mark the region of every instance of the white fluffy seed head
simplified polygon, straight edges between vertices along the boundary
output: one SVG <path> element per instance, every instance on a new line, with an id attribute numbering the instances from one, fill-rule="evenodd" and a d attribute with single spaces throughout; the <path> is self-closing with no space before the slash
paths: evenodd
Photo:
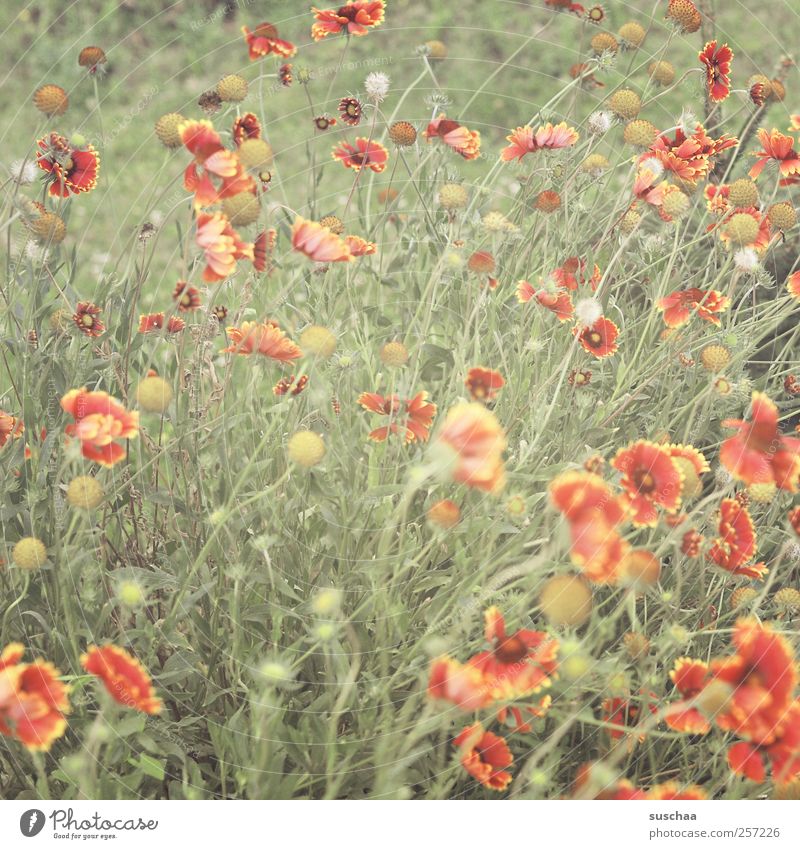
<path id="1" fill-rule="evenodd" d="M 759 265 L 759 260 L 757 252 L 753 248 L 745 247 L 736 251 L 734 255 L 734 264 L 737 270 L 747 273 L 751 273 L 757 269 Z"/>
<path id="2" fill-rule="evenodd" d="M 388 93 L 390 84 L 390 80 L 389 76 L 381 72 L 372 72 L 366 76 L 365 83 L 364 82 L 366 94 L 373 103 L 381 103 L 386 97 Z"/>
<path id="3" fill-rule="evenodd" d="M 594 298 L 585 298 L 578 301 L 575 305 L 575 314 L 577 321 L 585 327 L 592 326 L 602 316 L 603 312 L 602 306 L 598 300 Z"/>
<path id="4" fill-rule="evenodd" d="M 614 120 L 612 113 L 602 110 L 591 114 L 587 120 L 587 126 L 590 132 L 595 135 L 602 135 L 609 131 L 613 124 Z"/>

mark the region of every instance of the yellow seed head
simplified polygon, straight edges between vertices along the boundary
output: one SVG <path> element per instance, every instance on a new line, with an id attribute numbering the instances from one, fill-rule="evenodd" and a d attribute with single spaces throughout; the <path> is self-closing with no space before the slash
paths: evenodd
<path id="1" fill-rule="evenodd" d="M 759 196 L 757 187 L 754 181 L 748 178 L 740 178 L 730 184 L 728 200 L 731 205 L 736 208 L 741 207 L 752 207 L 757 205 L 759 201 Z"/>
<path id="2" fill-rule="evenodd" d="M 784 201 L 776 203 L 769 207 L 767 214 L 768 219 L 771 224 L 778 229 L 784 231 L 792 229 L 797 224 L 797 214 L 792 204 Z"/>
<path id="3" fill-rule="evenodd" d="M 672 218 L 681 218 L 688 213 L 691 203 L 689 197 L 676 187 L 671 187 L 672 191 L 667 191 L 664 195 L 662 203 L 662 209 L 665 214 Z"/>
<path id="4" fill-rule="evenodd" d="M 733 591 L 730 597 L 730 605 L 731 609 L 735 609 L 751 605 L 758 596 L 758 592 L 752 587 L 742 586 Z"/>
<path id="5" fill-rule="evenodd" d="M 468 200 L 468 195 L 467 191 L 461 184 L 455 183 L 446 183 L 440 187 L 438 195 L 439 204 L 445 209 L 450 210 L 460 209 L 466 207 Z"/>
<path id="6" fill-rule="evenodd" d="M 243 166 L 248 169 L 256 170 L 269 168 L 273 162 L 273 151 L 269 144 L 264 140 L 260 138 L 251 138 L 242 142 L 237 151 L 239 159 Z"/>
<path id="7" fill-rule="evenodd" d="M 409 358 L 409 354 L 408 350 L 404 344 L 398 341 L 392 341 L 385 344 L 381 349 L 379 356 L 383 364 L 387 366 L 400 367 L 406 364 Z"/>
<path id="8" fill-rule="evenodd" d="M 173 398 L 173 391 L 169 383 L 160 376 L 154 375 L 143 379 L 138 386 L 136 396 L 138 405 L 147 412 L 162 413 L 166 410 Z"/>
<path id="9" fill-rule="evenodd" d="M 427 55 L 429 59 L 437 60 L 440 61 L 446 58 L 448 54 L 448 48 L 441 40 L 429 40 L 424 43 L 424 45 L 427 49 Z"/>
<path id="10" fill-rule="evenodd" d="M 155 132 L 158 138 L 165 147 L 172 149 L 177 148 L 182 146 L 182 141 L 178 131 L 178 127 L 187 120 L 180 113 L 166 113 L 158 119 L 155 125 Z"/>
<path id="11" fill-rule="evenodd" d="M 319 464 L 322 460 L 326 451 L 323 440 L 317 433 L 307 430 L 302 430 L 292 435 L 288 441 L 287 452 L 289 459 L 296 464 L 305 468 L 310 468 Z"/>
<path id="12" fill-rule="evenodd" d="M 646 34 L 645 29 L 637 22 L 627 22 L 621 26 L 618 32 L 619 37 L 625 47 L 632 48 L 638 48 L 644 41 Z"/>
<path id="13" fill-rule="evenodd" d="M 674 82 L 675 76 L 675 67 L 668 61 L 661 60 L 652 62 L 648 68 L 648 73 L 651 79 L 658 84 L 665 87 L 670 85 Z"/>
<path id="14" fill-rule="evenodd" d="M 623 643 L 626 651 L 630 658 L 635 661 L 641 660 L 647 656 L 650 650 L 650 641 L 644 634 L 637 632 L 627 632 L 623 638 Z"/>
<path id="15" fill-rule="evenodd" d="M 340 236 L 344 231 L 345 228 L 343 223 L 336 215 L 329 215 L 323 217 L 320 221 L 321 226 L 325 227 L 333 233 Z"/>
<path id="16" fill-rule="evenodd" d="M 47 561 L 47 550 L 45 544 L 39 539 L 35 537 L 24 537 L 17 542 L 12 551 L 12 561 L 21 568 L 27 570 L 35 570 L 44 566 Z"/>
<path id="17" fill-rule="evenodd" d="M 41 242 L 48 245 L 56 245 L 61 243 L 64 239 L 66 235 L 66 227 L 64 221 L 57 214 L 49 212 L 44 212 L 35 219 L 29 224 L 29 228 L 32 234 Z"/>
<path id="18" fill-rule="evenodd" d="M 222 101 L 233 102 L 240 102 L 244 100 L 247 95 L 248 89 L 248 83 L 243 77 L 237 74 L 228 74 L 221 78 L 216 87 L 216 91 Z"/>
<path id="19" fill-rule="evenodd" d="M 730 350 L 724 346 L 715 344 L 705 346 L 701 351 L 700 359 L 703 366 L 706 370 L 712 373 L 717 373 L 722 371 L 727 367 L 731 360 Z"/>
<path id="20" fill-rule="evenodd" d="M 593 153 L 588 156 L 581 165 L 581 170 L 590 174 L 599 174 L 608 169 L 610 166 L 609 160 L 603 154 Z"/>
<path id="21" fill-rule="evenodd" d="M 694 465 L 689 460 L 684 457 L 673 457 L 673 463 L 683 475 L 683 481 L 681 491 L 681 495 L 684 500 L 688 500 L 697 496 L 702 490 L 702 484 Z"/>
<path id="22" fill-rule="evenodd" d="M 746 213 L 735 213 L 729 220 L 725 226 L 725 233 L 731 242 L 736 245 L 747 245 L 751 244 L 756 240 L 759 230 L 759 225 L 755 218 L 751 215 Z"/>
<path id="23" fill-rule="evenodd" d="M 747 488 L 747 492 L 752 502 L 766 504 L 772 502 L 777 492 L 777 488 L 774 482 L 751 483 Z"/>
<path id="24" fill-rule="evenodd" d="M 796 612 L 800 610 L 800 590 L 792 587 L 784 587 L 776 592 L 773 597 L 774 603 L 778 606 L 784 608 L 788 611 Z"/>
<path id="25" fill-rule="evenodd" d="M 85 510 L 93 510 L 103 501 L 105 494 L 102 486 L 96 478 L 88 475 L 83 475 L 74 478 L 68 485 L 66 497 L 69 504 L 73 507 Z"/>
<path id="26" fill-rule="evenodd" d="M 609 52 L 616 53 L 619 49 L 619 45 L 616 38 L 609 33 L 603 32 L 595 34 L 592 38 L 590 44 L 595 55 L 600 55 L 605 52 Z"/>
<path id="27" fill-rule="evenodd" d="M 659 133 L 658 128 L 649 121 L 642 119 L 638 119 L 630 122 L 625 126 L 624 133 L 624 139 L 627 143 L 639 148 L 649 148 Z"/>
<path id="28" fill-rule="evenodd" d="M 637 93 L 630 89 L 620 89 L 614 93 L 608 101 L 608 105 L 612 112 L 619 117 L 626 120 L 631 120 L 637 117 L 641 108 L 641 99 Z"/>
<path id="29" fill-rule="evenodd" d="M 641 219 L 641 215 L 637 209 L 631 208 L 624 215 L 620 223 L 620 229 L 623 234 L 630 234 L 636 229 Z"/>
<path id="30" fill-rule="evenodd" d="M 224 199 L 222 203 L 222 210 L 234 226 L 246 226 L 253 223 L 258 220 L 261 210 L 257 196 L 249 192 L 242 192 L 238 194 Z"/>
<path id="31" fill-rule="evenodd" d="M 627 584 L 636 586 L 640 588 L 651 586 L 658 582 L 661 570 L 661 561 L 650 552 L 644 549 L 633 549 L 624 556 L 620 568 L 621 579 Z"/>
<path id="32" fill-rule="evenodd" d="M 323 359 L 329 358 L 335 351 L 337 344 L 337 338 L 328 328 L 316 325 L 312 325 L 304 330 L 301 334 L 299 340 L 301 348 L 305 353 L 313 355 Z"/>
<path id="33" fill-rule="evenodd" d="M 696 706 L 707 717 L 712 718 L 726 709 L 729 704 L 734 691 L 730 684 L 719 679 L 714 679 L 702 689 L 696 698 Z"/>
<path id="34" fill-rule="evenodd" d="M 670 0 L 667 12 L 665 17 L 677 26 L 683 33 L 694 33 L 700 29 L 702 22 L 700 14 L 694 4 L 689 0 Z"/>
<path id="35" fill-rule="evenodd" d="M 586 580 L 576 575 L 559 575 L 548 579 L 541 590 L 539 597 L 539 604 L 544 614 L 551 626 L 563 626 L 576 627 L 582 625 L 590 618 L 592 611 L 592 592 Z"/>
<path id="36" fill-rule="evenodd" d="M 118 585 L 117 592 L 117 596 L 121 603 L 127 607 L 138 607 L 144 602 L 145 598 L 144 594 L 140 585 L 133 581 L 123 581 Z"/>
<path id="37" fill-rule="evenodd" d="M 391 140 L 399 147 L 407 147 L 413 145 L 417 138 L 417 132 L 414 126 L 410 123 L 406 121 L 400 121 L 392 124 L 389 129 L 388 133 Z"/>

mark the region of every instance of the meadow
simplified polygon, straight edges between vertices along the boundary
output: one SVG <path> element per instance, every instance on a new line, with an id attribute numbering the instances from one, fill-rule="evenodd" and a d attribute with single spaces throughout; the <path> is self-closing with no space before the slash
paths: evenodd
<path id="1" fill-rule="evenodd" d="M 800 78 L 792 54 L 800 29 L 793 3 L 662 0 L 579 5 L 557 0 L 454 2 L 355 0 L 330 10 L 293 2 L 43 2 L 3 4 L 0 242 L 0 798 L 95 799 L 790 799 L 800 792 L 800 500 L 800 268 L 796 206 L 800 171 Z"/>

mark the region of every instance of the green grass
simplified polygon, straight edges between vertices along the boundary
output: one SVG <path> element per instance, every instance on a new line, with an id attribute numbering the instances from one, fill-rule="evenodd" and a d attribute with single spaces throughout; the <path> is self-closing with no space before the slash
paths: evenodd
<path id="1" fill-rule="evenodd" d="M 48 753 L 29 754 L 18 741 L 0 736 L 0 796 L 71 798 L 481 798 L 493 796 L 461 770 L 452 739 L 473 717 L 425 696 L 430 660 L 445 653 L 463 661 L 483 648 L 483 609 L 499 605 L 510 627 L 549 630 L 561 640 L 563 672 L 551 687 L 553 707 L 527 734 L 507 734 L 515 760 L 509 796 L 550 799 L 568 795 L 579 764 L 595 759 L 641 787 L 669 780 L 700 784 L 711 798 L 759 798 L 773 790 L 731 776 L 724 757 L 730 734 L 691 740 L 659 723 L 638 746 L 611 746 L 600 707 L 606 697 L 653 691 L 661 707 L 675 698 L 668 673 L 677 657 L 717 658 L 730 652 L 733 589 L 749 583 L 680 553 L 682 533 L 691 526 L 713 537 L 718 502 L 742 487 L 717 471 L 723 419 L 743 417 L 754 387 L 778 400 L 787 429 L 797 421 L 798 405 L 781 387 L 798 360 L 797 305 L 782 288 L 797 255 L 797 229 L 769 249 L 758 277 L 733 272 L 731 254 L 712 233 L 701 188 L 691 196 L 691 214 L 669 225 L 650 210 L 632 235 L 616 226 L 630 204 L 636 152 L 623 144 L 620 125 L 600 138 L 587 132 L 586 117 L 624 83 L 644 95 L 643 116 L 662 129 L 674 128 L 684 107 L 703 117 L 702 77 L 696 72 L 664 94 L 649 85 L 646 66 L 664 55 L 681 74 L 697 65 L 700 35 L 671 37 L 662 22 L 665 3 L 606 4 L 610 31 L 632 18 L 650 29 L 645 45 L 595 73 L 606 87 L 584 91 L 570 82 L 569 66 L 586 59 L 594 28 L 533 3 L 431 4 L 390 0 L 385 25 L 361 39 L 307 43 L 311 17 L 304 4 L 242 4 L 228 21 L 215 5 L 138 3 L 3 6 L 2 164 L 29 157 L 43 132 L 81 133 L 101 151 L 100 181 L 94 191 L 63 204 L 68 236 L 46 259 L 27 251 L 19 197 L 42 200 L 41 185 L 17 186 L 4 169 L 1 409 L 23 419 L 32 459 L 23 459 L 23 440 L 10 441 L 0 453 L 5 568 L 0 569 L 0 648 L 16 640 L 57 665 L 72 688 L 68 731 Z M 663 560 L 662 581 L 639 595 L 624 586 L 595 586 L 592 619 L 577 631 L 550 628 L 537 603 L 543 585 L 552 575 L 572 573 L 566 527 L 547 501 L 548 482 L 597 453 L 608 461 L 628 442 L 664 435 L 702 450 L 713 466 L 683 526 L 625 531 L 629 541 Z M 255 275 L 246 261 L 224 284 L 202 286 L 190 198 L 181 182 L 190 155 L 161 148 L 151 127 L 167 111 L 203 117 L 195 101 L 225 73 L 243 73 L 251 90 L 240 110 L 259 113 L 277 160 L 259 224 L 241 231 L 248 240 L 265 225 L 279 230 L 273 275 Z M 465 393 L 464 377 L 475 364 L 498 369 L 507 381 L 493 410 L 508 435 L 506 490 L 494 497 L 443 480 L 435 447 L 366 439 L 380 422 L 355 403 L 363 391 L 407 397 L 425 389 L 439 408 L 433 431 Z M 392 144 L 387 171 L 362 175 L 348 205 L 354 175 L 330 158 L 330 147 L 370 127 L 314 133 L 310 115 L 334 111 L 339 97 L 363 92 L 364 76 L 375 69 L 389 74 L 393 87 L 374 124 L 381 139 L 392 116 L 424 128 L 434 109 L 425 99 L 440 90 L 453 102 L 445 110 L 482 134 L 483 156 L 473 163 L 421 138 L 401 163 Z M 59 399 L 74 386 L 103 389 L 133 409 L 137 385 L 151 367 L 170 381 L 176 396 L 165 417 L 142 412 L 142 438 L 129 441 L 127 461 L 103 470 L 66 445 Z M 603 312 L 620 326 L 620 351 L 605 361 L 591 359 L 548 310 L 515 300 L 517 280 L 536 282 L 575 254 L 601 267 Z M 790 3 L 718 4 L 717 36 L 734 47 L 734 89 L 759 70 L 772 76 L 781 56 L 796 39 L 798 21 Z M 304 358 L 290 366 L 220 353 L 226 340 L 207 313 L 217 303 L 229 308 L 228 324 L 275 318 L 294 340 L 311 323 L 331 328 L 339 342 L 331 359 Z M 771 503 L 750 505 L 769 574 L 748 610 L 794 635 L 798 621 L 775 606 L 775 590 L 799 585 L 796 540 L 784 519 L 792 496 L 780 492 Z M 127 647 L 148 669 L 166 708 L 154 719 L 118 706 L 80 668 L 86 644 L 107 641 Z M 290 249 L 292 213 L 314 218 L 337 213 L 351 232 L 379 243 L 379 254 L 320 270 Z M 301 48 L 293 68 L 325 69 L 306 87 L 274 88 L 275 62 L 249 63 L 239 27 L 267 18 Z M 688 286 L 734 293 L 720 329 L 694 318 L 677 339 L 662 341 L 658 297 Z M 514 126 L 564 119 L 581 132 L 576 148 L 499 167 L 496 156 Z M 172 309 L 170 294 L 178 278 L 203 287 L 203 307 L 176 338 L 136 334 L 139 313 Z M 97 341 L 53 326 L 52 314 L 83 299 L 100 304 L 108 331 Z M 287 461 L 286 441 L 303 428 L 324 435 L 324 462 L 306 471 Z M 88 516 L 63 500 L 70 479 L 95 472 L 108 497 Z M 707 124 L 710 135 L 738 134 L 754 108 L 736 92 Z M 730 395 L 720 395 L 698 355 L 711 342 L 731 348 Z M 53 82 L 69 90 L 70 108 L 62 118 L 47 121 L 30 104 L 37 86 Z M 49 566 L 28 574 L 10 561 L 14 543 L 29 534 L 47 543 Z M 787 100 L 768 107 L 758 125 L 785 129 L 797 102 L 798 74 L 787 74 Z M 107 49 L 110 71 L 94 84 L 77 65 L 77 52 L 91 42 Z M 463 520 L 449 532 L 431 527 L 424 514 L 441 497 L 458 502 Z M 462 181 L 471 196 L 468 210 L 449 215 L 437 204 L 438 189 L 446 181 Z M 500 285 L 492 292 L 465 264 L 476 249 L 494 253 Z M 427 69 L 414 47 L 431 37 L 446 41 L 450 58 Z M 397 339 L 411 351 L 405 368 L 386 367 L 378 356 L 383 343 Z M 308 373 L 309 387 L 297 397 L 272 394 L 279 377 Z M 480 217 L 499 209 L 519 226 L 516 234 L 488 232 Z M 532 208 L 541 189 L 558 189 L 562 208 L 548 217 Z M 768 172 L 758 182 L 764 200 L 797 198 Z M 607 155 L 611 168 L 598 180 L 579 169 L 589 151 Z M 629 630 L 647 635 L 651 651 L 635 662 L 622 644 Z M 593 371 L 586 389 L 570 387 L 568 373 L 580 368 Z M 228 133 L 236 107 L 212 116 L 216 128 Z M 390 185 L 401 193 L 389 210 L 377 196 Z M 740 151 L 730 178 L 745 176 L 750 159 Z M 506 510 L 512 495 L 524 498 L 524 516 Z M 155 236 L 137 238 L 146 221 L 156 225 Z M 479 715 L 498 734 L 491 710 Z"/>

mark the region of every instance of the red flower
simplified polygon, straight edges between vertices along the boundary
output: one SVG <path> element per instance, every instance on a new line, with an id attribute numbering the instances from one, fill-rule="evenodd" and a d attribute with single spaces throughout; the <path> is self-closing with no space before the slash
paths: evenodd
<path id="1" fill-rule="evenodd" d="M 473 367 L 468 372 L 465 384 L 473 400 L 486 402 L 494 400 L 498 392 L 505 384 L 505 380 L 499 372 L 481 367 Z"/>
<path id="2" fill-rule="evenodd" d="M 480 671 L 492 696 L 495 701 L 517 700 L 532 695 L 549 686 L 557 668 L 558 642 L 543 632 L 522 629 L 508 635 L 505 628 L 504 617 L 498 608 L 493 606 L 485 610 L 485 637 L 492 647 L 490 650 L 481 652 L 470 659 L 469 665 Z"/>
<path id="3" fill-rule="evenodd" d="M 683 476 L 674 462 L 669 450 L 664 446 L 644 440 L 638 440 L 618 452 L 610 464 L 622 474 L 620 484 L 626 492 L 625 500 L 632 511 L 632 522 L 638 526 L 655 526 L 658 521 L 657 507 L 661 507 L 672 513 L 676 512 L 680 506 Z"/>
<path id="4" fill-rule="evenodd" d="M 427 441 L 431 425 L 436 412 L 436 405 L 427 400 L 427 392 L 421 392 L 407 400 L 402 400 L 396 395 L 384 396 L 374 393 L 363 392 L 358 398 L 358 402 L 364 409 L 390 418 L 390 424 L 372 430 L 369 434 L 370 439 L 378 442 L 385 441 L 390 434 L 403 434 L 406 444 L 416 440 Z"/>
<path id="5" fill-rule="evenodd" d="M 220 212 L 200 213 L 197 218 L 196 243 L 204 252 L 206 264 L 202 277 L 205 282 L 218 282 L 232 275 L 237 270 L 237 260 L 242 259 L 254 260 L 254 244 L 243 242 L 225 215 Z"/>
<path id="6" fill-rule="evenodd" d="M 245 26 L 241 27 L 248 47 L 250 60 L 254 61 L 270 54 L 274 54 L 282 58 L 291 58 L 296 52 L 297 48 L 292 43 L 279 39 L 276 28 L 272 24 L 264 22 L 257 25 L 252 32 Z"/>
<path id="7" fill-rule="evenodd" d="M 681 698 L 671 709 L 665 717 L 666 724 L 675 730 L 692 734 L 704 734 L 708 732 L 711 726 L 705 716 L 696 708 L 689 704 L 701 691 L 706 683 L 708 672 L 708 665 L 700 660 L 684 657 L 677 660 L 669 674 Z"/>
<path id="8" fill-rule="evenodd" d="M 481 141 L 479 132 L 470 130 L 456 121 L 449 119 L 442 113 L 430 122 L 423 135 L 429 142 L 432 138 L 437 137 L 465 159 L 470 160 L 477 159 L 480 154 Z"/>
<path id="9" fill-rule="evenodd" d="M 79 302 L 76 307 L 76 310 L 73 316 L 73 321 L 81 332 L 85 335 L 96 338 L 100 336 L 105 331 L 105 327 L 102 321 L 98 317 L 102 311 L 101 308 L 90 302 Z"/>
<path id="10" fill-rule="evenodd" d="M 796 535 L 800 537 L 800 505 L 790 510 L 786 517 L 790 524 Z"/>
<path id="11" fill-rule="evenodd" d="M 373 255 L 377 253 L 377 244 L 370 242 L 359 236 L 353 235 L 346 235 L 344 238 L 345 243 L 350 251 L 351 256 L 356 257 L 369 255 Z"/>
<path id="12" fill-rule="evenodd" d="M 162 701 L 155 695 L 150 677 L 139 661 L 122 648 L 111 644 L 100 647 L 91 644 L 81 658 L 81 664 L 88 673 L 100 678 L 111 697 L 120 704 L 152 715 L 160 713 L 162 709 Z"/>
<path id="13" fill-rule="evenodd" d="M 447 450 L 451 456 L 450 473 L 452 480 L 491 493 L 497 493 L 504 488 L 506 480 L 502 454 L 506 447 L 506 438 L 502 427 L 493 413 L 477 402 L 457 404 L 449 410 L 437 438 L 437 444 Z"/>
<path id="14" fill-rule="evenodd" d="M 789 275 L 786 282 L 786 289 L 790 296 L 796 300 L 800 301 L 800 271 L 796 271 Z"/>
<path id="15" fill-rule="evenodd" d="M 356 126 L 360 123 L 362 112 L 362 105 L 358 99 L 350 97 L 345 97 L 340 100 L 338 107 L 340 116 L 344 122 L 351 126 Z"/>
<path id="16" fill-rule="evenodd" d="M 595 264 L 593 265 L 591 277 L 587 277 L 586 260 L 574 256 L 566 259 L 562 265 L 554 270 L 551 275 L 556 284 L 572 291 L 576 291 L 579 285 L 589 284 L 594 292 L 602 279 L 601 269 Z"/>
<path id="17" fill-rule="evenodd" d="M 363 36 L 368 34 L 369 30 L 378 26 L 383 22 L 385 5 L 383 0 L 350 0 L 336 10 L 322 10 L 312 7 L 314 13 L 315 21 L 311 29 L 311 34 L 314 41 L 320 41 L 328 36 L 343 33 L 355 36 Z"/>
<path id="18" fill-rule="evenodd" d="M 555 126 L 550 122 L 534 131 L 531 126 L 517 127 L 506 139 L 511 143 L 502 150 L 500 156 L 503 161 L 520 160 L 527 154 L 546 149 L 560 149 L 573 146 L 579 139 L 578 133 L 565 122 L 561 122 Z"/>
<path id="19" fill-rule="evenodd" d="M 209 120 L 189 120 L 179 126 L 179 133 L 184 145 L 194 156 L 194 161 L 184 171 L 184 187 L 195 194 L 195 206 L 199 208 L 213 205 L 221 199 L 245 192 L 255 192 L 256 186 L 255 182 L 247 173 L 235 153 L 224 148 L 220 138 Z"/>
<path id="20" fill-rule="evenodd" d="M 319 223 L 298 217 L 294 222 L 292 229 L 292 241 L 293 249 L 302 253 L 315 262 L 331 262 L 354 261 L 354 257 L 346 243 L 341 238 Z"/>
<path id="21" fill-rule="evenodd" d="M 749 172 L 749 176 L 755 180 L 761 173 L 768 162 L 773 161 L 777 163 L 781 177 L 792 181 L 795 175 L 800 175 L 800 156 L 794 148 L 794 138 L 783 134 L 773 128 L 770 133 L 766 129 L 760 128 L 757 134 L 763 149 L 754 154 L 758 159 Z"/>
<path id="22" fill-rule="evenodd" d="M 618 697 L 613 697 L 604 700 L 602 706 L 602 717 L 604 721 L 618 727 L 618 729 L 606 729 L 613 740 L 620 740 L 627 736 L 640 724 L 642 711 L 640 704 L 628 698 Z M 654 701 L 657 697 L 655 693 L 643 694 L 639 697 L 645 702 L 651 714 L 655 715 L 657 711 Z M 640 742 L 645 739 L 645 734 L 640 732 L 636 735 Z"/>
<path id="23" fill-rule="evenodd" d="M 599 359 L 613 355 L 618 349 L 616 342 L 619 331 L 615 323 L 605 317 L 601 316 L 593 325 L 581 328 L 577 327 L 573 329 L 573 333 L 578 336 L 581 346 L 589 353 Z"/>
<path id="24" fill-rule="evenodd" d="M 800 482 L 800 439 L 782 436 L 778 428 L 778 411 L 776 406 L 764 393 L 753 392 L 751 422 L 739 420 L 726 420 L 722 422 L 723 426 L 737 429 L 737 433 L 723 442 L 720 451 L 720 461 L 734 477 L 749 484 L 773 482 L 777 487 L 795 493 Z"/>
<path id="25" fill-rule="evenodd" d="M 201 298 L 199 290 L 195 287 L 191 286 L 187 281 L 178 281 L 173 292 L 172 297 L 177 303 L 178 309 L 183 312 L 192 311 L 200 308 L 201 304 Z"/>
<path id="26" fill-rule="evenodd" d="M 370 169 L 376 173 L 380 173 L 385 170 L 389 157 L 388 150 L 381 144 L 364 137 L 356 137 L 354 146 L 346 142 L 342 142 L 332 150 L 332 157 L 341 162 L 347 167 L 359 172 L 363 166 Z"/>
<path id="27" fill-rule="evenodd" d="M 730 92 L 730 79 L 731 61 L 734 54 L 726 43 L 717 49 L 717 40 L 706 42 L 703 50 L 699 54 L 699 59 L 706 69 L 706 79 L 709 98 L 716 103 L 723 101 L 727 98 Z"/>
<path id="28" fill-rule="evenodd" d="M 757 745 L 746 742 L 735 743 L 728 751 L 728 762 L 733 772 L 743 775 L 752 781 L 763 782 L 766 777 L 767 765 L 771 768 L 772 780 L 777 784 L 784 784 L 794 781 L 800 774 L 800 700 L 796 700 L 787 707 L 784 719 L 773 743 L 766 745 Z"/>
<path id="29" fill-rule="evenodd" d="M 72 193 L 77 194 L 91 191 L 96 186 L 100 162 L 99 156 L 93 146 L 88 144 L 82 147 L 75 146 L 66 138 L 55 133 L 38 140 L 37 166 L 50 174 L 51 184 L 49 190 L 50 195 L 66 198 Z"/>
<path id="30" fill-rule="evenodd" d="M 273 228 L 270 228 L 265 231 L 260 232 L 256 237 L 254 241 L 254 252 L 253 265 L 256 272 L 270 274 L 272 270 L 271 260 L 274 250 L 277 235 L 277 231 Z"/>
<path id="31" fill-rule="evenodd" d="M 251 112 L 247 112 L 235 119 L 232 130 L 232 138 L 237 147 L 241 145 L 244 140 L 261 138 L 262 131 L 260 122 L 257 116 Z"/>
<path id="32" fill-rule="evenodd" d="M 48 751 L 53 742 L 64 734 L 67 724 L 64 714 L 69 711 L 68 688 L 59 681 L 60 672 L 51 663 L 38 659 L 31 663 L 21 663 L 25 648 L 19 643 L 11 643 L 0 654 L 0 735 L 16 738 L 32 751 Z"/>
<path id="33" fill-rule="evenodd" d="M 441 657 L 431 662 L 427 692 L 431 698 L 444 700 L 452 703 L 465 712 L 473 712 L 491 704 L 492 696 L 481 672 L 469 663 L 465 665 L 449 657 Z"/>
<path id="34" fill-rule="evenodd" d="M 677 800 L 694 801 L 707 799 L 707 795 L 701 788 L 696 785 L 690 785 L 682 786 L 674 782 L 666 782 L 652 787 L 648 792 L 646 797 L 650 800 Z"/>
<path id="35" fill-rule="evenodd" d="M 574 313 L 574 309 L 571 297 L 568 291 L 560 290 L 550 291 L 545 288 L 536 289 L 526 280 L 521 280 L 517 285 L 517 298 L 520 303 L 527 303 L 535 297 L 539 304 L 554 313 L 560 322 L 569 321 Z"/>
<path id="36" fill-rule="evenodd" d="M 302 375 L 295 379 L 295 374 L 290 376 L 280 378 L 273 388 L 273 393 L 277 396 L 282 396 L 288 394 L 295 396 L 299 395 L 306 388 L 308 381 L 308 375 Z"/>
<path id="37" fill-rule="evenodd" d="M 674 328 L 683 326 L 689 319 L 693 311 L 701 318 L 718 326 L 721 322 L 717 314 L 727 309 L 730 304 L 730 299 L 715 290 L 703 290 L 696 288 L 690 288 L 685 290 L 676 291 L 661 299 L 657 303 L 657 308 L 664 313 L 664 321 L 667 327 Z"/>
<path id="38" fill-rule="evenodd" d="M 246 321 L 242 323 L 241 328 L 231 327 L 225 329 L 232 344 L 223 350 L 222 353 L 233 353 L 243 355 L 248 355 L 256 353 L 281 362 L 288 362 L 302 356 L 302 350 L 291 340 L 286 335 L 275 322 L 267 321 L 262 323 Z"/>
<path id="39" fill-rule="evenodd" d="M 115 440 L 131 439 L 137 436 L 139 427 L 139 412 L 128 412 L 122 404 L 103 391 L 89 391 L 85 388 L 71 390 L 62 397 L 60 403 L 63 410 L 73 417 L 75 423 L 66 427 L 66 433 L 79 439 L 82 443 L 83 456 L 100 464 L 109 467 L 125 458 L 126 451 Z"/>
<path id="40" fill-rule="evenodd" d="M 748 566 L 756 554 L 756 532 L 747 507 L 741 504 L 735 499 L 726 498 L 721 501 L 719 514 L 718 537 L 714 540 L 707 554 L 707 558 L 733 574 L 741 575 L 755 579 L 763 579 L 768 570 L 761 563 Z"/>
<path id="41" fill-rule="evenodd" d="M 480 722 L 465 728 L 454 740 L 455 745 L 461 748 L 461 764 L 470 775 L 487 788 L 498 791 L 504 790 L 512 780 L 512 775 L 504 769 L 513 763 L 513 757 L 504 739 L 490 732 L 485 731 Z"/>
<path id="42" fill-rule="evenodd" d="M 573 563 L 580 567 L 589 580 L 599 583 L 614 583 L 618 577 L 621 564 L 630 547 L 617 531 L 625 518 L 625 511 L 607 484 L 597 475 L 586 472 L 569 471 L 558 476 L 550 483 L 549 492 L 551 503 L 565 518 L 569 524 L 571 541 L 570 554 Z"/>

